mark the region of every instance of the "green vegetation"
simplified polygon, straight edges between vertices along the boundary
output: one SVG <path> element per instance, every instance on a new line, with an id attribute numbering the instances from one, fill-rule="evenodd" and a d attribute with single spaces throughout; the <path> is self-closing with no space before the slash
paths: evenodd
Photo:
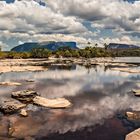
<path id="1" fill-rule="evenodd" d="M 103 57 L 140 57 L 140 49 L 109 49 L 107 44 L 104 44 L 104 48 L 102 48 L 96 47 L 99 45 L 97 44 L 93 47 L 92 48 L 89 42 L 89 47 L 87 47 L 84 49 L 75 50 L 65 47 L 66 48 L 61 48 L 61 47 L 56 51 L 49 51 L 48 49 L 42 48 L 38 48 L 34 49 L 30 52 L 24 52 L 20 53 L 16 52 L 4 52 L 0 51 L 0 59 L 7 58 L 16 59 L 25 58 L 23 59 L 30 58 L 47 58 L 52 56 L 55 57 L 59 58 L 60 57 L 70 57 L 81 58 L 79 57 L 86 58 Z"/>
<path id="2" fill-rule="evenodd" d="M 43 48 L 35 48 L 37 49 L 33 49 L 30 54 L 31 57 L 36 58 L 47 58 L 51 56 L 52 52 L 47 49 Z"/>

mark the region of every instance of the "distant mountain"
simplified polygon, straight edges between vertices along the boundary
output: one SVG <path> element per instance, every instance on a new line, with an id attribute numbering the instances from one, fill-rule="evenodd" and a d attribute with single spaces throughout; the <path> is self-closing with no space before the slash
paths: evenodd
<path id="1" fill-rule="evenodd" d="M 34 48 L 45 48 L 49 50 L 54 51 L 59 50 L 57 49 L 61 48 L 65 47 L 63 48 L 67 47 L 73 49 L 78 49 L 76 45 L 76 42 L 55 42 L 51 41 L 53 42 L 49 41 L 51 42 L 44 42 L 40 43 L 36 42 L 26 43 L 19 45 L 11 49 L 11 51 L 22 52 L 29 52 Z"/>
<path id="2" fill-rule="evenodd" d="M 140 46 L 134 45 L 123 44 L 115 43 L 110 43 L 108 47 L 110 49 L 135 49 L 139 48 L 140 50 Z"/>

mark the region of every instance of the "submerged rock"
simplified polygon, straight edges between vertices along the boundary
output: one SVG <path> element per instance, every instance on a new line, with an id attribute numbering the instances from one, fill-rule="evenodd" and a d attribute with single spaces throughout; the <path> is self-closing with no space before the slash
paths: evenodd
<path id="1" fill-rule="evenodd" d="M 25 109 L 21 109 L 20 114 L 21 116 L 26 117 L 28 116 L 28 114 L 26 110 Z"/>
<path id="2" fill-rule="evenodd" d="M 140 89 L 136 90 L 137 89 L 134 89 L 132 90 L 135 95 L 136 96 L 140 96 Z"/>
<path id="3" fill-rule="evenodd" d="M 33 98 L 39 94 L 35 91 L 28 90 L 24 90 L 22 91 L 12 92 L 12 97 L 20 101 L 27 102 L 32 102 Z"/>
<path id="4" fill-rule="evenodd" d="M 13 113 L 19 110 L 20 109 L 25 107 L 27 105 L 13 99 L 1 99 L 0 104 L 0 111 L 1 111 L 6 114 L 9 113 Z"/>
<path id="5" fill-rule="evenodd" d="M 33 99 L 33 102 L 34 104 L 49 108 L 66 108 L 71 106 L 71 104 L 67 99 L 63 98 L 51 99 L 47 99 L 43 97 L 37 96 Z"/>
<path id="6" fill-rule="evenodd" d="M 20 86 L 21 84 L 22 83 L 12 82 L 0 82 L 0 85 L 7 86 Z"/>
<path id="7" fill-rule="evenodd" d="M 140 120 L 140 112 L 126 112 L 126 115 L 128 119 L 136 120 Z"/>
<path id="8" fill-rule="evenodd" d="M 127 135 L 125 140 L 140 140 L 140 129 L 138 129 L 134 131 Z"/>
<path id="9" fill-rule="evenodd" d="M 15 140 L 30 140 L 25 138 L 28 138 L 34 136 L 38 134 L 39 134 L 39 132 L 41 128 L 43 123 L 41 122 L 45 122 L 42 119 L 42 118 L 37 119 L 34 115 L 34 118 L 33 116 L 25 117 L 13 116 L 14 117 L 10 117 L 9 122 L 9 137 L 13 137 L 17 139 Z"/>

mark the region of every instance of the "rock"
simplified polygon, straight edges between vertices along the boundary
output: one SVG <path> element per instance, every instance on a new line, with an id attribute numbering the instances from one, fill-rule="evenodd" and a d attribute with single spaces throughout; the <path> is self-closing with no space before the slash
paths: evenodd
<path id="1" fill-rule="evenodd" d="M 125 140 L 140 140 L 140 129 L 138 129 L 132 132 L 126 136 Z"/>
<path id="2" fill-rule="evenodd" d="M 12 92 L 12 95 L 11 96 L 16 99 L 20 101 L 27 102 L 32 102 L 33 98 L 39 94 L 35 91 L 28 90 L 24 90 L 22 91 Z"/>
<path id="3" fill-rule="evenodd" d="M 0 140 L 4 140 L 2 139 L 1 138 L 2 136 L 6 136 L 8 133 L 8 129 L 7 129 L 9 126 L 9 122 L 8 118 L 4 117 L 0 117 L 0 136 Z"/>
<path id="4" fill-rule="evenodd" d="M 13 113 L 19 110 L 20 109 L 25 107 L 27 105 L 13 99 L 1 99 L 0 104 L 0 109 L 3 113 L 7 114 L 8 113 Z"/>
<path id="5" fill-rule="evenodd" d="M 27 79 L 26 82 L 34 82 L 34 80 L 32 79 Z"/>
<path id="6" fill-rule="evenodd" d="M 49 108 L 66 108 L 71 106 L 71 104 L 68 100 L 64 98 L 52 99 L 47 99 L 43 97 L 37 96 L 33 99 L 33 102 L 34 104 Z"/>
<path id="7" fill-rule="evenodd" d="M 140 70 L 136 69 L 128 68 L 111 68 L 111 70 L 120 71 L 121 72 L 134 73 L 138 73 L 139 75 L 140 71 Z"/>
<path id="8" fill-rule="evenodd" d="M 9 119 L 9 137 L 13 137 L 17 139 L 15 140 L 25 140 L 25 137 L 30 137 L 35 136 L 40 132 L 40 128 L 41 129 L 44 122 L 45 121 L 41 119 L 43 118 L 39 118 L 39 116 L 33 116 L 23 117 L 15 116 L 11 116 Z"/>
<path id="9" fill-rule="evenodd" d="M 132 89 L 134 90 L 132 90 L 135 95 L 136 96 L 140 96 L 140 90 Z"/>
<path id="10" fill-rule="evenodd" d="M 25 109 L 21 109 L 20 114 L 21 116 L 26 117 L 28 116 L 28 114 L 26 110 Z"/>
<path id="11" fill-rule="evenodd" d="M 25 66 L 19 66 L 13 65 L 15 66 L 3 66 L 1 67 L 0 65 L 0 71 L 1 73 L 12 72 L 18 72 L 31 71 L 43 71 L 48 69 L 41 66 L 29 66 L 31 65 L 27 66 L 29 65 Z"/>
<path id="12" fill-rule="evenodd" d="M 12 82 L 0 82 L 0 85 L 7 86 L 20 86 L 21 84 L 22 83 Z"/>
<path id="13" fill-rule="evenodd" d="M 140 112 L 126 112 L 126 114 L 127 118 L 132 120 L 136 120 L 140 119 Z"/>

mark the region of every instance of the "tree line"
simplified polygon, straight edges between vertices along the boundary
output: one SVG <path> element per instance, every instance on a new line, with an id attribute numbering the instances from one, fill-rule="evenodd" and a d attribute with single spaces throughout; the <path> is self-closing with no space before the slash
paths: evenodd
<path id="1" fill-rule="evenodd" d="M 75 49 L 71 49 L 68 47 L 61 47 L 56 51 L 51 51 L 47 49 L 43 48 L 36 48 L 31 50 L 33 51 L 29 52 L 14 52 L 12 51 L 8 52 L 4 52 L 0 51 L 0 56 L 1 60 L 3 58 L 17 59 L 24 58 L 22 59 L 31 58 L 43 58 L 54 57 L 58 58 L 63 57 L 70 57 L 81 58 L 79 57 L 86 58 L 103 57 L 140 57 L 140 49 L 109 49 L 107 45 L 103 45 L 105 46 L 104 48 L 87 46 L 87 47 L 83 49 L 79 49 L 73 50 Z"/>

